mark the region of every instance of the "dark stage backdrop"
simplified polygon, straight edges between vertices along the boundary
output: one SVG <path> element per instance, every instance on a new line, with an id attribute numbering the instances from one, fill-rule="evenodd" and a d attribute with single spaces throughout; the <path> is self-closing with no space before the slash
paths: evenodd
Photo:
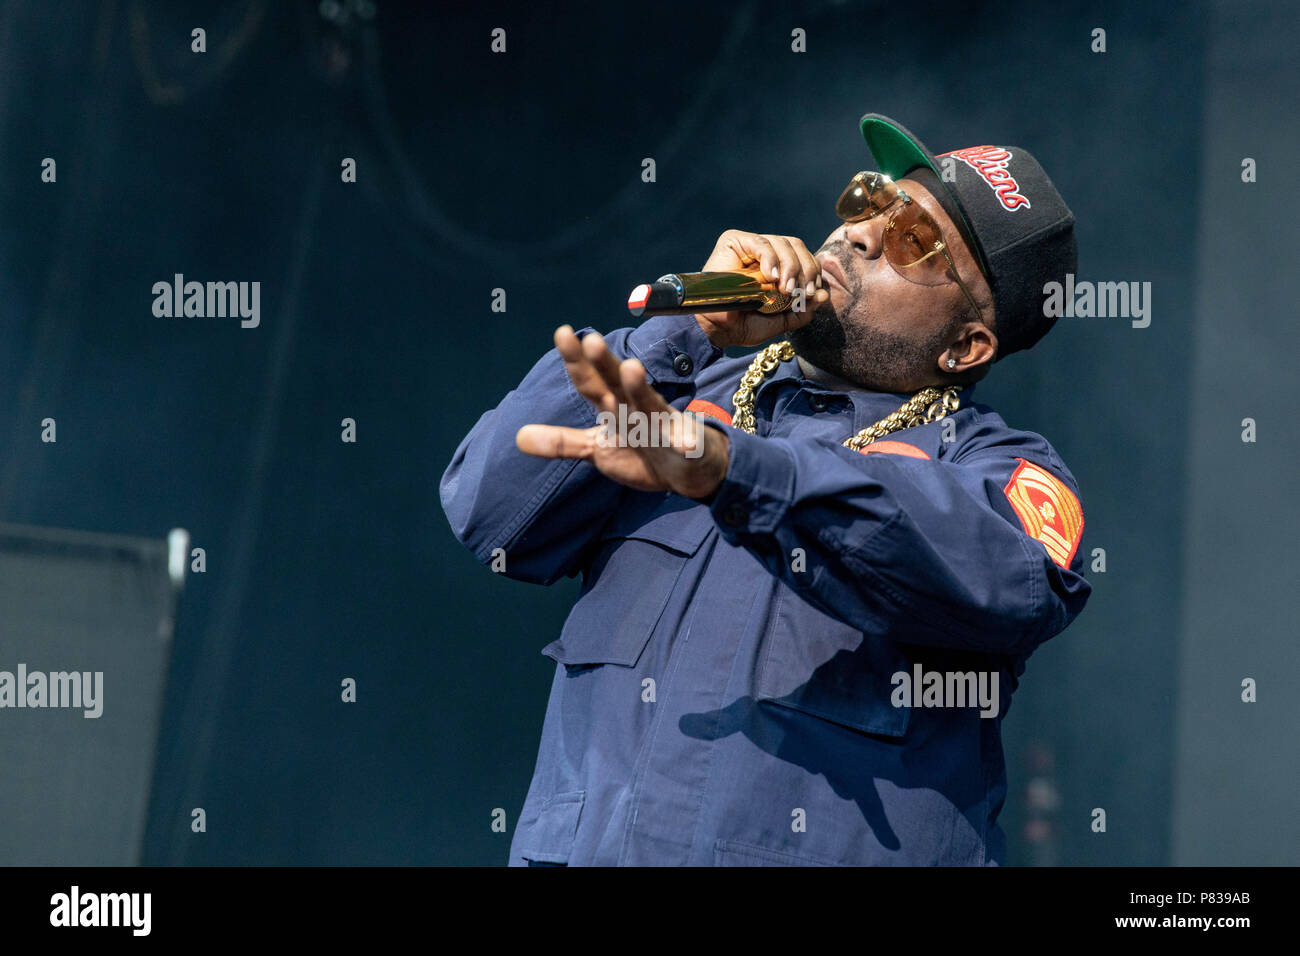
<path id="1" fill-rule="evenodd" d="M 180 602 L 142 860 L 162 864 L 504 864 L 511 835 L 490 829 L 495 807 L 513 824 L 530 779 L 553 664 L 537 652 L 557 634 L 578 582 L 540 589 L 482 569 L 449 533 L 437 484 L 459 440 L 549 346 L 556 325 L 623 327 L 627 290 L 666 271 L 699 269 L 724 228 L 800 235 L 814 250 L 834 227 L 833 203 L 848 175 L 870 163 L 856 120 L 869 110 L 897 117 L 937 151 L 995 141 L 1031 149 L 1077 214 L 1081 280 L 1151 283 L 1149 326 L 1121 318 L 1064 318 L 1040 347 L 999 364 L 980 392 L 1010 423 L 1047 435 L 1081 483 L 1087 552 L 1105 550 L 1086 614 L 1032 657 L 1005 724 L 1011 794 L 1003 819 L 1014 864 L 1297 863 L 1295 654 L 1294 487 L 1297 6 L 1254 3 L 765 3 L 452 7 L 380 2 L 6 2 L 0 17 L 0 521 L 159 538 L 183 526 L 207 558 Z M 201 281 L 260 282 L 257 321 L 156 317 L 153 286 L 178 274 Z M 1243 679 L 1258 680 L 1258 703 L 1241 702 Z M 1242 159 L 1256 160 L 1257 182 L 1242 182 Z M 495 27 L 506 29 L 506 52 L 490 50 Z M 195 807 L 206 810 L 206 833 L 190 829 Z M 356 680 L 356 703 L 340 700 L 344 679 Z M 56 420 L 57 442 L 42 441 L 43 419 Z M 206 30 L 206 53 L 190 49 L 196 27 Z M 1245 418 L 1257 422 L 1257 441 L 1241 441 Z M 1094 808 L 1106 810 L 1106 833 L 1093 832 Z"/>
<path id="2" fill-rule="evenodd" d="M 169 552 L 164 542 L 117 536 L 55 531 L 0 524 L 0 667 L 24 700 L 41 706 L 4 710 L 0 749 L 0 864 L 45 866 L 130 865 L 140 862 L 173 626 L 176 589 L 169 574 Z M 37 694 L 29 694 L 31 673 L 37 673 Z M 181 559 L 174 584 L 183 582 Z"/>

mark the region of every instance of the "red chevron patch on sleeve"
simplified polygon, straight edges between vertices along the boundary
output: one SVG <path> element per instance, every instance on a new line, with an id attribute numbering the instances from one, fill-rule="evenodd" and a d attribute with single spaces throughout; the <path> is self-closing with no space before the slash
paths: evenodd
<path id="1" fill-rule="evenodd" d="M 1062 567 L 1069 567 L 1080 542 L 1084 521 L 1079 501 L 1066 485 L 1046 470 L 1024 459 L 1018 458 L 1020 464 L 1011 475 L 1004 492 L 1027 534 L 1044 545 L 1053 561 Z"/>

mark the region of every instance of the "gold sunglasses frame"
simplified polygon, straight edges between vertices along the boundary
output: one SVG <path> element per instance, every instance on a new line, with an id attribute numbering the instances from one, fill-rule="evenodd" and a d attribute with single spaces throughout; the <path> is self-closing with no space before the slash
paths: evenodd
<path id="1" fill-rule="evenodd" d="M 867 221 L 885 213 L 901 200 L 905 209 L 916 202 L 888 176 L 874 171 L 860 171 L 852 177 L 836 205 L 837 216 L 846 223 Z M 856 185 L 863 188 L 868 196 L 885 186 L 892 186 L 896 194 L 888 202 L 872 211 L 847 218 L 840 210 L 843 200 Z M 938 253 L 942 254 L 953 277 L 961 288 L 977 317 L 983 321 L 983 312 L 966 284 L 962 279 L 947 248 L 947 243 L 941 238 L 932 250 L 911 263 L 901 264 L 886 256 L 889 264 L 905 278 L 909 278 L 901 270 L 918 265 Z M 917 203 L 914 212 L 923 221 L 928 221 L 940 237 L 944 236 L 943 230 L 930 214 Z M 902 208 L 894 210 L 886 224 L 886 229 L 895 229 L 895 221 Z"/>

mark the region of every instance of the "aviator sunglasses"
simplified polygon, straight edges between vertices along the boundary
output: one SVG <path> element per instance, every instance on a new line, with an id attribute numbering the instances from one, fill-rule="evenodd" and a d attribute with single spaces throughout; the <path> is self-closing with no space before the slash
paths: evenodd
<path id="1" fill-rule="evenodd" d="M 883 234 L 883 248 L 886 259 L 898 274 L 909 281 L 928 286 L 941 285 L 948 281 L 949 271 L 959 285 L 978 317 L 983 315 L 972 294 L 959 275 L 937 221 L 888 177 L 878 172 L 863 171 L 855 174 L 836 204 L 836 213 L 846 224 L 868 220 L 893 208 Z"/>

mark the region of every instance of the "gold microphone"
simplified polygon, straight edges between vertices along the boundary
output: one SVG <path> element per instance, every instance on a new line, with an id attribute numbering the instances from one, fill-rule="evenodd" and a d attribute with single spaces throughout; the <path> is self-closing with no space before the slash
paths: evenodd
<path id="1" fill-rule="evenodd" d="M 777 289 L 775 280 L 764 277 L 759 267 L 744 270 L 717 272 L 699 272 L 668 274 L 652 283 L 638 285 L 629 295 L 628 308 L 633 316 L 675 315 L 727 311 L 754 311 L 766 314 L 778 313 L 787 310 L 794 297 Z"/>

